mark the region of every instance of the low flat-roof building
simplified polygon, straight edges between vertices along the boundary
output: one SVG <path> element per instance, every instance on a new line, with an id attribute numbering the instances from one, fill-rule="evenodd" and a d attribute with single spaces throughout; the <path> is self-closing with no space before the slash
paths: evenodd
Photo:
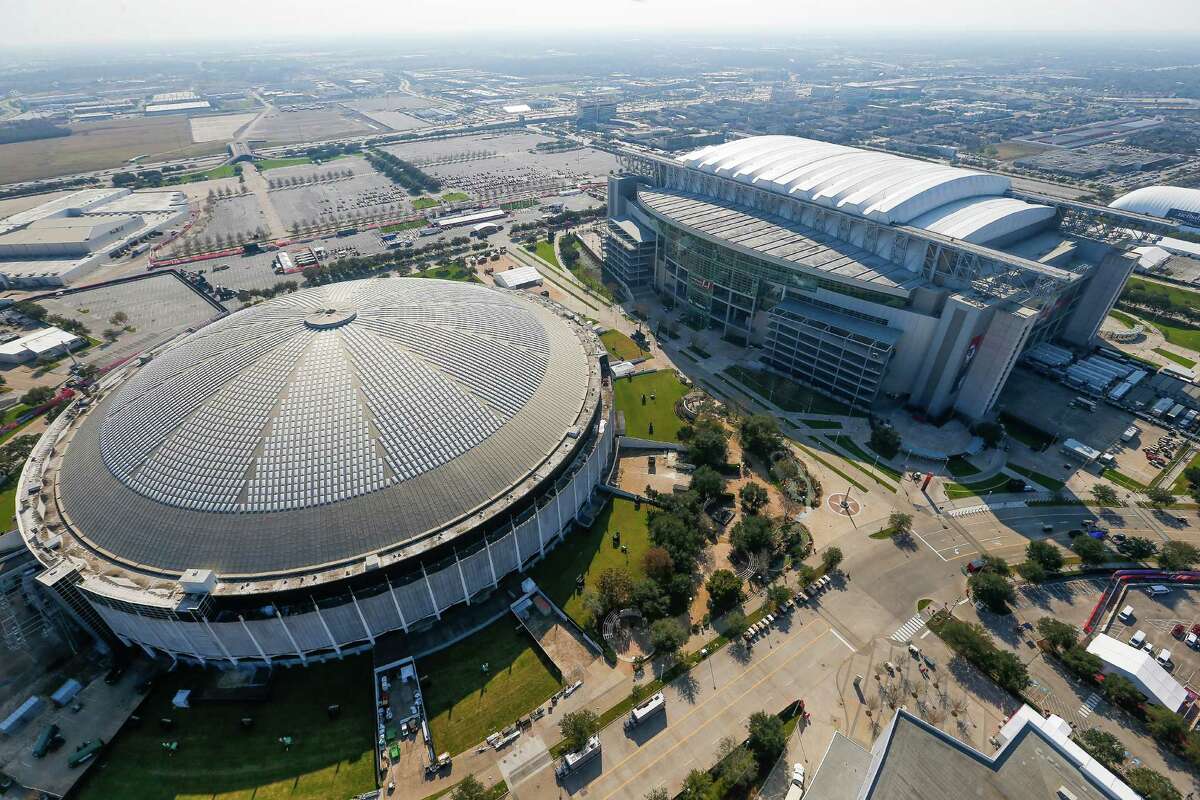
<path id="1" fill-rule="evenodd" d="M 1105 663 L 1104 674 L 1119 674 L 1131 681 L 1150 700 L 1160 704 L 1172 711 L 1177 711 L 1187 699 L 1187 690 L 1160 665 L 1150 653 L 1104 634 L 1099 634 L 1088 645 L 1087 652 L 1099 657 Z"/>
<path id="2" fill-rule="evenodd" d="M 497 286 L 507 289 L 519 289 L 542 284 L 542 277 L 535 267 L 516 267 L 503 272 L 495 273 L 494 279 Z"/>
<path id="3" fill-rule="evenodd" d="M 49 327 L 0 345 L 0 364 L 11 365 L 54 358 L 66 354 L 68 349 L 77 349 L 85 343 L 81 337 L 55 327 Z"/>

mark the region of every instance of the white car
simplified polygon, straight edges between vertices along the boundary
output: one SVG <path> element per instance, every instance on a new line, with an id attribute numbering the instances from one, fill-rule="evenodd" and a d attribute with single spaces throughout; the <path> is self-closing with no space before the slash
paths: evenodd
<path id="1" fill-rule="evenodd" d="M 1170 649 L 1162 648 L 1159 653 L 1156 660 L 1160 665 L 1167 666 L 1171 665 L 1171 654 Z"/>
<path id="2" fill-rule="evenodd" d="M 794 763 L 791 779 L 793 784 L 798 786 L 803 787 L 805 780 L 805 769 L 803 765 L 799 763 Z"/>
<path id="3" fill-rule="evenodd" d="M 1200 647 L 1200 637 L 1197 637 L 1197 634 L 1189 632 L 1185 638 L 1185 642 L 1189 647 L 1196 648 Z"/>

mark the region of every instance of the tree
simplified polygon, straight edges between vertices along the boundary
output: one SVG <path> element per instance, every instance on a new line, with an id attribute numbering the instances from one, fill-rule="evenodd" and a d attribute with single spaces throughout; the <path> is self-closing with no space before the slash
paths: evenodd
<path id="1" fill-rule="evenodd" d="M 724 490 L 726 480 L 714 469 L 707 465 L 702 465 L 695 470 L 692 476 L 690 487 L 702 501 L 712 500 L 719 496 Z"/>
<path id="2" fill-rule="evenodd" d="M 1105 698 L 1111 703 L 1129 710 L 1135 709 L 1145 698 L 1131 681 L 1118 674 L 1108 674 L 1105 679 L 1103 686 Z"/>
<path id="3" fill-rule="evenodd" d="M 1008 614 L 1008 603 L 1015 601 L 1015 593 L 1008 580 L 1001 576 L 991 572 L 981 570 L 972 575 L 968 582 L 972 596 L 984 603 L 989 610 L 998 614 Z"/>
<path id="4" fill-rule="evenodd" d="M 720 466 L 726 463 L 728 456 L 728 433 L 719 420 L 712 416 L 702 415 L 693 423 L 690 436 L 687 440 L 688 448 L 687 458 L 694 465 Z"/>
<path id="5" fill-rule="evenodd" d="M 1172 748 L 1176 748 L 1184 742 L 1189 730 L 1187 722 L 1177 713 L 1163 706 L 1151 704 L 1145 708 L 1146 727 L 1154 738 L 1166 744 Z"/>
<path id="6" fill-rule="evenodd" d="M 1118 504 L 1119 500 L 1116 490 L 1111 486 L 1107 484 L 1097 484 L 1092 487 L 1091 492 L 1097 504 L 1104 506 L 1114 506 Z"/>
<path id="7" fill-rule="evenodd" d="M 1015 653 L 1005 650 L 998 650 L 993 653 L 991 672 L 997 683 L 1002 687 L 1017 694 L 1029 684 L 1027 667 Z"/>
<path id="8" fill-rule="evenodd" d="M 821 559 L 822 567 L 827 574 L 836 573 L 840 564 L 843 560 L 843 554 L 839 547 L 833 546 L 829 546 L 822 554 Z"/>
<path id="9" fill-rule="evenodd" d="M 663 787 L 658 787 L 651 790 L 644 795 L 644 800 L 670 800 L 669 792 Z"/>
<path id="10" fill-rule="evenodd" d="M 116 311 L 109 319 L 110 324 L 117 326 L 123 326 L 128 323 L 129 319 L 128 315 L 122 311 Z"/>
<path id="11" fill-rule="evenodd" d="M 711 574 L 706 583 L 706 588 L 709 594 L 708 603 L 711 611 L 716 614 L 736 606 L 742 599 L 742 579 L 736 576 L 732 571 L 725 569 L 718 569 Z"/>
<path id="12" fill-rule="evenodd" d="M 769 496 L 766 489 L 760 484 L 752 481 L 744 485 L 739 492 L 739 496 L 743 511 L 750 515 L 758 514 L 760 510 L 766 506 L 769 501 Z"/>
<path id="13" fill-rule="evenodd" d="M 649 632 L 649 638 L 656 654 L 670 658 L 674 657 L 680 648 L 687 642 L 688 632 L 681 623 L 672 618 L 663 618 L 652 623 Z"/>
<path id="14" fill-rule="evenodd" d="M 878 425 L 872 429 L 868 442 L 870 448 L 886 458 L 892 458 L 898 453 L 902 442 L 900 434 L 891 425 Z"/>
<path id="15" fill-rule="evenodd" d="M 569 751 L 574 752 L 578 751 L 585 746 L 589 738 L 598 732 L 600 728 L 598 715 L 589 710 L 583 709 L 578 711 L 567 713 L 560 720 L 559 726 L 560 732 Z"/>
<path id="16" fill-rule="evenodd" d="M 115 342 L 118 338 L 120 334 L 120 330 L 112 328 L 107 328 L 101 333 L 104 340 L 110 343 Z"/>
<path id="17" fill-rule="evenodd" d="M 1151 505 L 1158 509 L 1165 507 L 1173 503 L 1175 499 L 1173 494 L 1168 489 L 1161 487 L 1151 487 L 1146 490 L 1145 494 Z"/>
<path id="18" fill-rule="evenodd" d="M 888 526 L 893 532 L 893 537 L 904 537 L 911 533 L 913 521 L 913 518 L 911 514 L 894 511 L 889 515 L 888 522 Z"/>
<path id="19" fill-rule="evenodd" d="M 1190 543 L 1172 540 L 1162 546 L 1158 556 L 1158 565 L 1165 570 L 1182 570 L 1189 569 L 1200 560 L 1200 550 Z"/>
<path id="20" fill-rule="evenodd" d="M 706 800 L 713 787 L 713 781 L 708 771 L 693 769 L 686 777 L 680 793 L 681 800 Z"/>
<path id="21" fill-rule="evenodd" d="M 773 551 L 775 543 L 775 527 L 773 521 L 767 517 L 757 516 L 748 516 L 742 518 L 734 527 L 731 533 L 730 541 L 735 551 L 745 556 L 767 551 Z"/>
<path id="22" fill-rule="evenodd" d="M 748 733 L 747 746 L 754 755 L 757 761 L 764 764 L 774 762 L 783 751 L 786 746 L 787 740 L 784 723 L 778 716 L 761 711 L 751 714 L 748 723 Z"/>
<path id="23" fill-rule="evenodd" d="M 1157 545 L 1149 539 L 1144 537 L 1129 537 L 1126 541 L 1124 551 L 1129 558 L 1136 560 L 1144 560 L 1157 552 Z"/>
<path id="24" fill-rule="evenodd" d="M 1043 582 L 1047 579 L 1048 573 L 1042 565 L 1034 561 L 1026 561 L 1017 566 L 1017 571 L 1027 582 L 1038 584 Z"/>
<path id="25" fill-rule="evenodd" d="M 1005 559 L 1001 557 L 989 554 L 982 557 L 983 565 L 983 570 L 1004 577 L 1009 577 L 1011 574 L 1011 568 Z"/>
<path id="26" fill-rule="evenodd" d="M 770 606 L 774 610 L 778 610 L 791 599 L 791 593 L 787 587 L 781 584 L 773 584 L 767 589 L 766 598 Z"/>
<path id="27" fill-rule="evenodd" d="M 1026 558 L 1039 565 L 1048 573 L 1056 573 L 1063 567 L 1064 559 L 1061 550 L 1050 541 L 1042 540 L 1030 541 L 1026 548 Z"/>
<path id="28" fill-rule="evenodd" d="M 643 570 L 648 577 L 659 583 L 667 583 L 674 571 L 674 563 L 669 553 L 663 547 L 651 547 L 645 553 L 642 560 Z"/>
<path id="29" fill-rule="evenodd" d="M 453 800 L 487 800 L 490 794 L 486 787 L 476 778 L 472 775 L 469 775 L 460 781 L 454 789 L 451 796 Z"/>
<path id="30" fill-rule="evenodd" d="M 1181 800 L 1182 796 L 1166 777 L 1146 767 L 1133 767 L 1126 771 L 1124 776 L 1126 784 L 1145 800 Z"/>
<path id="31" fill-rule="evenodd" d="M 644 618 L 651 621 L 663 618 L 670 613 L 671 605 L 671 598 L 661 583 L 648 577 L 635 583 L 630 604 L 642 614 Z"/>
<path id="32" fill-rule="evenodd" d="M 55 390 L 47 386 L 37 386 L 28 390 L 19 398 L 19 402 L 24 405 L 31 407 L 39 406 L 51 400 L 55 395 Z"/>
<path id="33" fill-rule="evenodd" d="M 1094 758 L 1109 769 L 1114 769 L 1124 761 L 1125 746 L 1119 739 L 1109 732 L 1094 727 L 1073 735 L 1080 746 Z"/>
<path id="34" fill-rule="evenodd" d="M 748 620 L 742 612 L 734 610 L 730 612 L 725 616 L 724 625 L 725 628 L 724 635 L 728 640 L 736 640 L 742 637 L 749 626 Z"/>
<path id="35" fill-rule="evenodd" d="M 1036 624 L 1037 629 L 1043 638 L 1047 640 L 1056 651 L 1064 651 L 1076 645 L 1080 634 L 1076 627 L 1052 617 L 1041 617 Z"/>
<path id="36" fill-rule="evenodd" d="M 1083 563 L 1089 565 L 1097 565 L 1105 562 L 1107 558 L 1106 549 L 1100 541 L 1085 534 L 1079 534 L 1072 541 L 1071 548 L 1080 558 Z"/>
<path id="37" fill-rule="evenodd" d="M 609 567 L 602 571 L 596 580 L 596 590 L 605 613 L 610 611 L 627 607 L 633 597 L 633 582 L 628 570 L 623 567 Z"/>
<path id="38" fill-rule="evenodd" d="M 767 458 L 782 447 L 782 438 L 776 418 L 766 414 L 758 414 L 745 417 L 739 427 L 739 435 L 741 443 L 746 450 L 762 458 Z"/>
<path id="39" fill-rule="evenodd" d="M 1002 426 L 995 422 L 981 422 L 975 426 L 973 432 L 983 440 L 986 447 L 991 448 L 995 447 L 1000 444 L 1004 437 L 1004 430 Z"/>
<path id="40" fill-rule="evenodd" d="M 721 740 L 719 747 L 719 774 L 723 783 L 730 788 L 737 788 L 749 785 L 758 771 L 758 765 L 752 752 L 746 746 L 737 746 L 727 737 Z"/>
<path id="41" fill-rule="evenodd" d="M 1060 656 L 1065 667 L 1078 677 L 1085 680 L 1091 681 L 1103 670 L 1103 661 L 1097 656 L 1088 652 L 1083 648 L 1077 645 L 1073 645 L 1064 650 Z"/>

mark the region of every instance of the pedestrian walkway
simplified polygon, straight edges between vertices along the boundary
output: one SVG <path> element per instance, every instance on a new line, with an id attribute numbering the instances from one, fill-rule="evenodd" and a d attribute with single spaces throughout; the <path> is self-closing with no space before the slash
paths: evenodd
<path id="1" fill-rule="evenodd" d="M 1095 709 L 1103 699 L 1101 696 L 1093 692 L 1089 696 L 1080 707 L 1077 712 L 1080 717 L 1086 719 Z"/>
<path id="2" fill-rule="evenodd" d="M 918 613 L 911 618 L 893 633 L 890 638 L 894 641 L 901 644 L 909 642 L 919 631 L 925 627 L 926 622 L 923 613 Z"/>

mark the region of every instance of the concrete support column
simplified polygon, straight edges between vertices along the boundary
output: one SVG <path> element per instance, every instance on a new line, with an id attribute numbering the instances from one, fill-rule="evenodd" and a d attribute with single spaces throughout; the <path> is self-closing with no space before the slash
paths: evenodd
<path id="1" fill-rule="evenodd" d="M 287 626 L 283 616 L 280 611 L 276 607 L 276 616 L 279 620 L 281 625 L 299 658 L 303 664 L 307 664 L 307 658 L 303 651 L 299 646 L 296 640 L 290 630 Z"/>
<path id="2" fill-rule="evenodd" d="M 433 592 L 432 587 L 423 563 L 422 562 L 421 567 L 423 576 L 431 602 L 436 617 L 439 621 L 441 619 L 440 610 L 438 606 L 436 598 Z"/>
<path id="3" fill-rule="evenodd" d="M 362 624 L 367 637 L 373 647 L 375 643 L 375 638 L 368 623 L 367 622 L 355 595 L 351 588 L 350 592 L 353 604 Z"/>
<path id="4" fill-rule="evenodd" d="M 408 631 L 408 626 L 394 589 L 390 583 L 390 579 L 385 576 L 385 581 L 387 582 L 390 594 L 402 628 L 406 634 Z"/>
<path id="5" fill-rule="evenodd" d="M 267 664 L 271 664 L 271 659 L 265 652 L 261 645 L 253 634 L 250 628 L 242 615 L 238 616 L 239 621 L 247 635 L 254 645 L 260 656 Z"/>
<path id="6" fill-rule="evenodd" d="M 543 529 L 541 515 L 541 510 L 535 502 L 534 509 L 534 517 L 538 533 L 540 553 L 544 558 L 545 550 L 545 544 L 546 542 Z"/>
<path id="7" fill-rule="evenodd" d="M 520 538 L 514 523 L 513 523 L 510 516 L 510 523 L 516 551 L 517 555 L 517 565 L 518 571 L 523 567 L 524 559 L 521 552 L 520 543 Z"/>
<path id="8" fill-rule="evenodd" d="M 311 599 L 317 616 L 330 641 L 331 644 L 338 656 L 341 657 L 341 649 L 321 613 L 319 606 L 314 598 Z"/>
<path id="9" fill-rule="evenodd" d="M 490 541 L 485 537 L 484 539 L 485 543 L 485 550 L 487 554 L 490 572 L 492 576 L 494 589 L 498 586 L 498 580 L 490 548 Z"/>
<path id="10" fill-rule="evenodd" d="M 470 603 L 470 599 L 469 592 L 462 566 L 461 558 L 457 556 L 457 552 L 455 552 L 455 560 L 463 592 L 464 602 L 469 605 Z"/>
<path id="11" fill-rule="evenodd" d="M 215 631 L 207 619 L 202 617 L 201 621 L 204 625 L 222 653 L 235 667 L 239 661 L 233 657 L 221 639 L 216 630 Z"/>

